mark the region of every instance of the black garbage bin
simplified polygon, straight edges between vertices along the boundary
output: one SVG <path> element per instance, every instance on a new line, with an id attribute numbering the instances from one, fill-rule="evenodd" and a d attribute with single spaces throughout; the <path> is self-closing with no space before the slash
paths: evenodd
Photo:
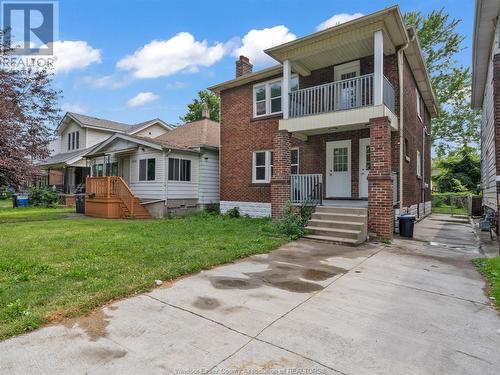
<path id="1" fill-rule="evenodd" d="M 17 207 L 17 200 L 18 194 L 12 194 L 12 207 L 15 208 Z"/>
<path id="2" fill-rule="evenodd" d="M 408 214 L 404 214 L 398 217 L 399 225 L 399 232 L 400 236 L 406 237 L 410 237 L 409 238 L 413 237 L 414 228 L 414 224 L 416 220 L 416 219 L 415 215 Z"/>
<path id="3" fill-rule="evenodd" d="M 75 194 L 75 199 L 76 213 L 84 214 L 85 212 L 85 194 Z"/>

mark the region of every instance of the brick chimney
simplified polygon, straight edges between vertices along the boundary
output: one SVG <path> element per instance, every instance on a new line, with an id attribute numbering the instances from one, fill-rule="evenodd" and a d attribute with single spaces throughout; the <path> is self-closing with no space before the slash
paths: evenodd
<path id="1" fill-rule="evenodd" d="M 245 56 L 242 55 L 238 58 L 240 59 L 236 61 L 236 77 L 239 77 L 248 74 L 252 73 L 253 66 L 250 62 L 249 58 Z"/>

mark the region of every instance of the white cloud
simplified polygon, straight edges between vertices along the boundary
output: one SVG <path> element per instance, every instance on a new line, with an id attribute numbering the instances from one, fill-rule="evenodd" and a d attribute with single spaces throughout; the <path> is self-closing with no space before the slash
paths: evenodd
<path id="1" fill-rule="evenodd" d="M 53 46 L 54 48 L 54 54 L 56 58 L 54 65 L 56 73 L 66 73 L 72 70 L 83 69 L 93 63 L 101 63 L 101 51 L 92 47 L 86 41 L 56 41 Z"/>
<path id="2" fill-rule="evenodd" d="M 107 75 L 103 76 L 88 76 L 83 78 L 83 81 L 88 85 L 95 88 L 108 88 L 115 89 L 122 88 L 126 86 L 132 82 L 132 78 L 120 77 L 113 75 Z"/>
<path id="3" fill-rule="evenodd" d="M 86 108 L 82 105 L 78 103 L 63 103 L 61 106 L 62 111 L 65 112 L 69 112 L 84 113 L 86 112 Z"/>
<path id="4" fill-rule="evenodd" d="M 201 66 L 210 66 L 222 58 L 225 52 L 225 47 L 223 43 L 218 43 L 210 46 L 206 40 L 198 41 L 188 32 L 182 32 L 169 39 L 165 40 L 154 40 L 132 54 L 118 61 L 117 68 L 124 70 L 132 70 L 134 78 L 155 78 L 163 76 L 168 76 L 181 71 L 195 72 Z"/>
<path id="5" fill-rule="evenodd" d="M 141 92 L 132 98 L 126 104 L 130 107 L 136 107 L 141 106 L 159 99 L 159 96 L 151 92 Z"/>
<path id="6" fill-rule="evenodd" d="M 179 81 L 174 81 L 176 82 L 168 83 L 167 85 L 167 89 L 182 89 L 187 87 L 188 86 L 187 83 Z"/>
<path id="7" fill-rule="evenodd" d="M 346 13 L 341 13 L 333 16 L 327 20 L 319 24 L 316 28 L 317 31 L 320 31 L 330 27 L 332 27 L 349 21 L 363 16 L 365 14 L 359 13 L 350 14 Z"/>
<path id="8" fill-rule="evenodd" d="M 241 46 L 233 51 L 232 55 L 236 57 L 243 55 L 249 58 L 251 63 L 257 65 L 267 64 L 273 61 L 273 59 L 263 52 L 265 49 L 285 43 L 296 39 L 296 35 L 290 32 L 288 28 L 282 25 L 274 26 L 275 27 L 261 29 L 259 30 L 255 29 L 251 30 L 243 37 Z"/>

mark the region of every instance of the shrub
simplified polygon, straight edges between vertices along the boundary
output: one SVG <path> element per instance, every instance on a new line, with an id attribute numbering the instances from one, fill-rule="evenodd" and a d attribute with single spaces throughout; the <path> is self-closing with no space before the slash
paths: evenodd
<path id="1" fill-rule="evenodd" d="M 230 209 L 226 212 L 226 215 L 231 218 L 239 218 L 241 216 L 238 207 L 234 207 Z"/>
<path id="2" fill-rule="evenodd" d="M 216 203 L 211 203 L 207 205 L 206 204 L 205 211 L 206 213 L 214 215 L 219 215 L 220 213 L 220 204 Z"/>
<path id="3" fill-rule="evenodd" d="M 53 207 L 57 205 L 59 200 L 58 193 L 48 188 L 39 188 L 33 187 L 35 188 L 30 189 L 30 204 L 34 206 L 49 207 Z"/>
<path id="4" fill-rule="evenodd" d="M 6 186 L 0 186 L 0 199 L 10 199 L 12 196 L 12 189 Z"/>
<path id="5" fill-rule="evenodd" d="M 314 209 L 313 207 L 304 205 L 298 206 L 293 206 L 292 204 L 288 204 L 285 209 L 283 216 L 276 224 L 279 231 L 283 234 L 294 240 L 299 238 L 303 236 L 306 232 L 305 227 L 311 216 Z"/>

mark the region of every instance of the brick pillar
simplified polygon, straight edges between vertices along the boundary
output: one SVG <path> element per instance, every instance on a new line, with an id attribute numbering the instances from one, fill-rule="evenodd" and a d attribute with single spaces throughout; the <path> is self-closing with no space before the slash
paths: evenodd
<path id="1" fill-rule="evenodd" d="M 394 225 L 394 216 L 392 190 L 391 165 L 391 133 L 390 122 L 388 117 L 370 118 L 370 128 L 371 168 L 368 177 L 368 230 L 370 237 L 380 240 L 391 240 L 393 237 Z"/>
<path id="2" fill-rule="evenodd" d="M 288 132 L 283 130 L 276 133 L 273 139 L 273 173 L 271 181 L 271 195 L 272 217 L 274 219 L 278 219 L 282 217 L 284 208 L 290 200 L 290 146 L 291 148 L 290 136 Z"/>

